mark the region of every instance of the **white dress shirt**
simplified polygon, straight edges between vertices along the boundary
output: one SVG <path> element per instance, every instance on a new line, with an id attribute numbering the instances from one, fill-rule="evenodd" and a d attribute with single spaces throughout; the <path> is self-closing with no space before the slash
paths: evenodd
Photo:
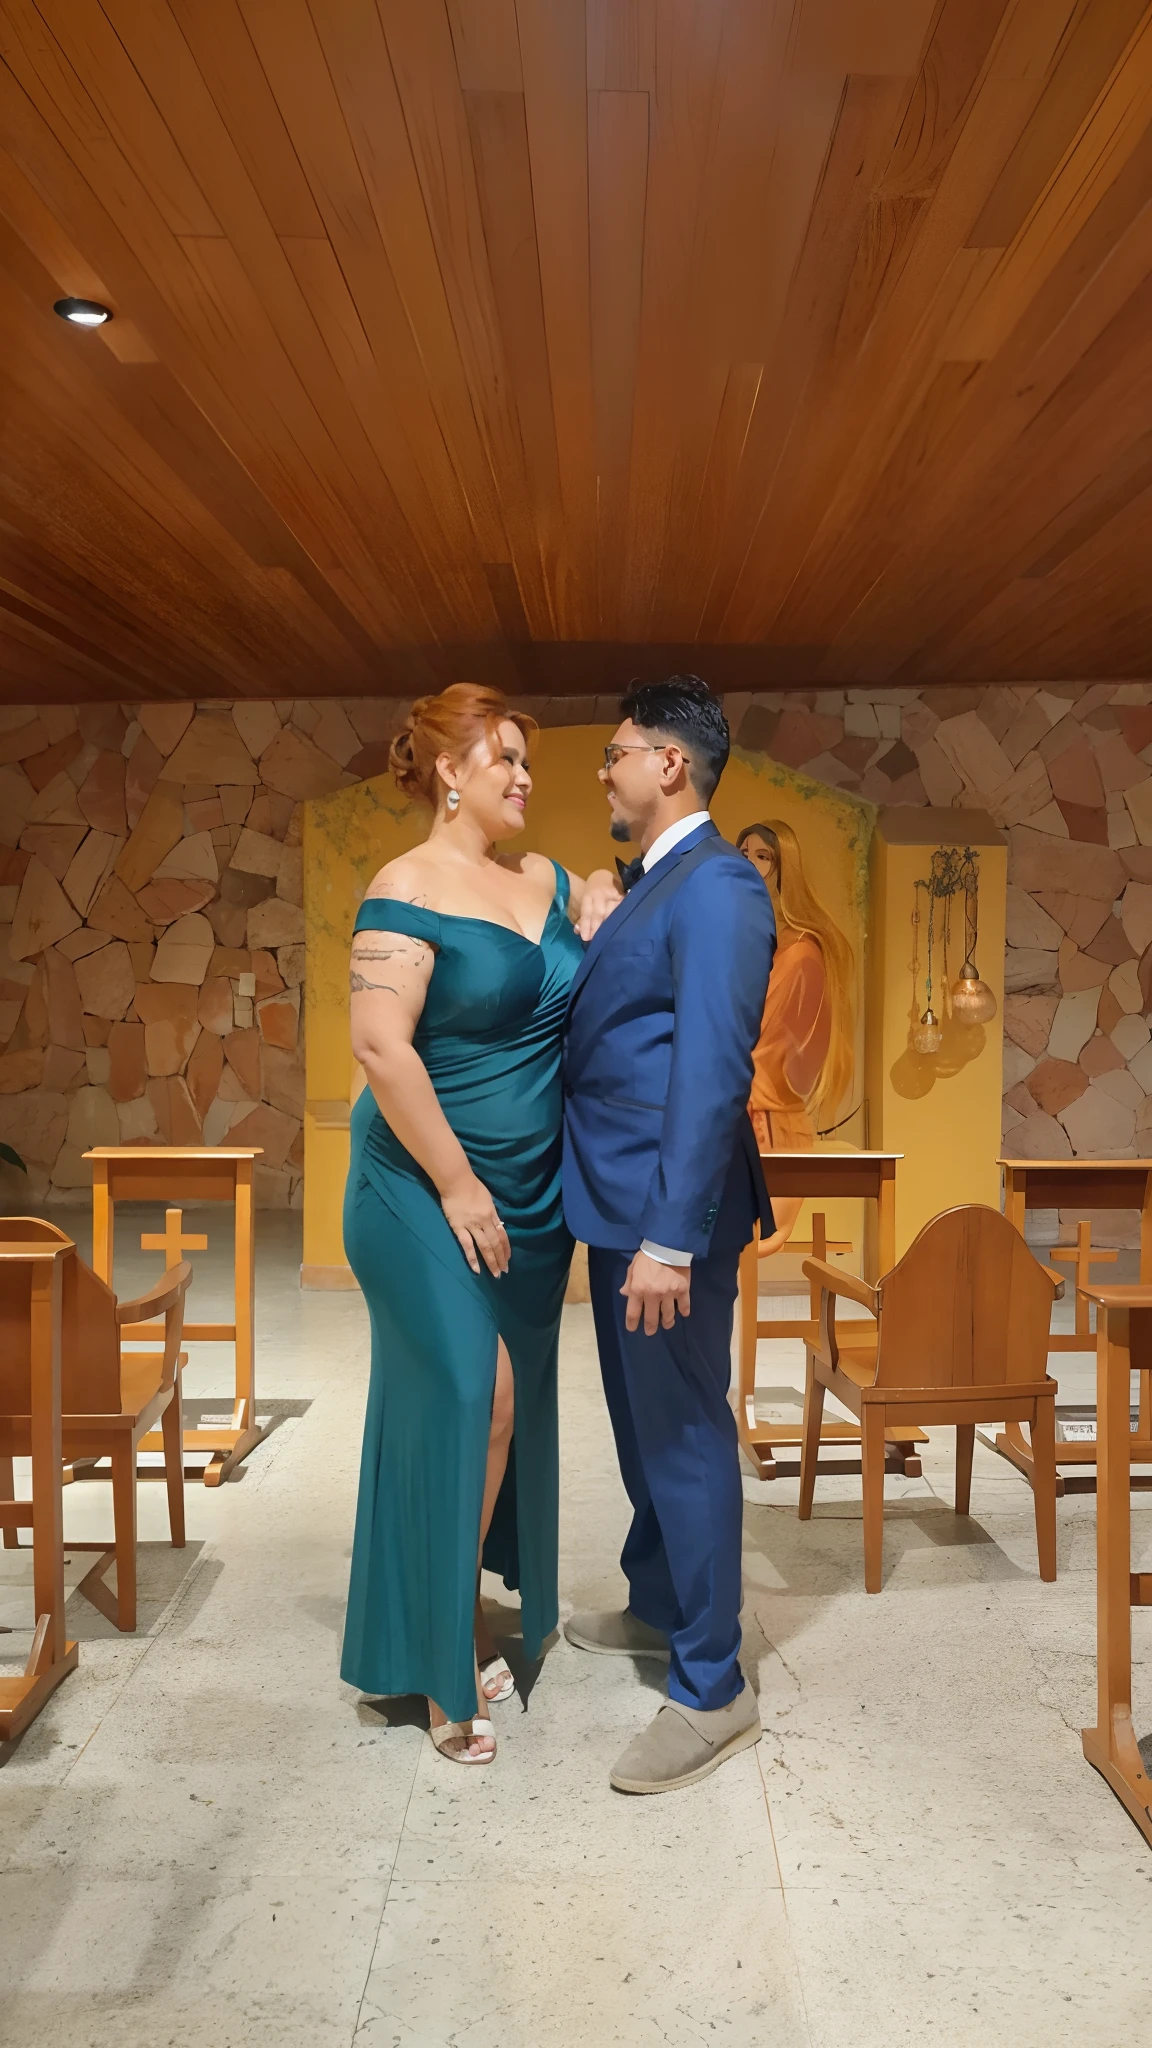
<path id="1" fill-rule="evenodd" d="M 685 837 L 710 821 L 710 813 L 704 808 L 676 822 L 661 833 L 643 856 L 643 866 L 646 873 L 676 847 Z M 658 1262 L 676 1266 L 689 1266 L 692 1262 L 693 1254 L 644 1240 L 639 1249 Z"/>

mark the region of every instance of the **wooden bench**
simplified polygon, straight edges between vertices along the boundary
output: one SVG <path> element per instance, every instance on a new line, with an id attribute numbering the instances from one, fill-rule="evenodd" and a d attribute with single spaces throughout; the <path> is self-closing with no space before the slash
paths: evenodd
<path id="1" fill-rule="evenodd" d="M 1139 1210 L 1141 1219 L 1139 1264 L 1140 1284 L 1152 1284 L 1152 1159 L 999 1160 L 1004 1176 L 1004 1213 L 1023 1236 L 1028 1210 L 1047 1209 Z M 1097 1341 L 1089 1326 L 1088 1304 L 1096 1298 L 1090 1282 L 1092 1264 L 1115 1261 L 1115 1252 L 1093 1248 L 1087 1222 L 1078 1226 L 1076 1247 L 1053 1247 L 1048 1255 L 1059 1262 L 1071 1259 L 1075 1265 L 1077 1298 L 1074 1331 L 1050 1333 L 1049 1350 L 1056 1353 L 1093 1351 Z M 1138 1427 L 1130 1446 L 1131 1464 L 1152 1463 L 1152 1368 L 1140 1371 Z M 981 1440 L 1013 1464 L 1032 1483 L 1033 1452 L 1019 1422 L 1008 1422 L 1004 1430 Z M 1057 1495 L 1065 1492 L 1060 1466 L 1081 1470 L 1097 1464 L 1096 1440 L 1056 1441 Z"/>
<path id="2" fill-rule="evenodd" d="M 192 1272 L 186 1262 L 173 1267 L 142 1297 L 122 1304 L 77 1254 L 60 1228 L 38 1218 L 9 1218 L 2 1227 L 11 1241 L 67 1247 L 70 1254 L 62 1268 L 61 1435 L 63 1460 L 72 1469 L 109 1460 L 113 1501 L 114 1543 L 71 1543 L 70 1550 L 98 1550 L 101 1559 L 78 1588 L 120 1629 L 131 1633 L 136 1627 L 137 1452 L 158 1423 L 164 1452 L 172 1546 L 183 1547 L 185 1538 L 180 1389 L 180 1346 L 184 1299 Z M 30 1372 L 30 1298 L 27 1272 L 14 1263 L 0 1266 L 0 1402 L 0 1496 L 12 1496 L 12 1458 L 31 1455 L 31 1419 L 18 1406 Z M 155 1326 L 157 1315 L 162 1315 L 163 1351 L 130 1350 L 121 1338 Z M 118 1589 L 113 1603 L 102 1576 L 115 1554 Z"/>
<path id="3" fill-rule="evenodd" d="M 1110 1785 L 1148 1841 L 1152 1844 L 1152 1791 L 1132 1719 L 1132 1606 L 1152 1605 L 1152 1574 L 1131 1572 L 1131 1464 L 1133 1441 L 1130 1425 L 1130 1382 L 1132 1368 L 1144 1374 L 1152 1370 L 1152 1284 L 1093 1286 L 1084 1291 L 1096 1310 L 1097 1414 L 1097 1648 L 1098 1709 L 1096 1726 L 1082 1730 L 1083 1754 Z"/>
<path id="4" fill-rule="evenodd" d="M 7 1532 L 32 1527 L 34 1636 L 23 1675 L 0 1678 L 0 1741 L 14 1740 L 34 1720 L 55 1688 L 78 1664 L 78 1644 L 65 1639 L 65 1616 L 61 1423 L 63 1268 L 76 1249 L 67 1238 L 37 1244 L 8 1237 L 8 1221 L 0 1224 L 0 1273 L 20 1272 L 28 1277 L 29 1305 L 28 1374 L 19 1381 L 11 1371 L 0 1391 L 0 1419 L 14 1412 L 28 1417 L 32 1473 L 30 1499 L 16 1500 L 10 1483 L 7 1498 L 0 1498 L 0 1526 Z"/>

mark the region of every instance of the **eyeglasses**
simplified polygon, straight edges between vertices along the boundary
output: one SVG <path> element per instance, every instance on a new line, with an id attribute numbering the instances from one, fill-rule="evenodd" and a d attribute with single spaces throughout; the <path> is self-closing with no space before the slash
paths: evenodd
<path id="1" fill-rule="evenodd" d="M 660 743 L 611 743 L 605 746 L 604 751 L 605 768 L 610 770 L 616 765 L 622 754 L 628 751 L 648 751 L 663 752 L 668 742 Z M 690 756 L 681 756 L 685 764 L 690 764 Z"/>

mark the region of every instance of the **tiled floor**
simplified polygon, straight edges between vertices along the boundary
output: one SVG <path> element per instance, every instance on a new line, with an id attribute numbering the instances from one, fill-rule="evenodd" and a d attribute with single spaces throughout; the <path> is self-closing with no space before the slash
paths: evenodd
<path id="1" fill-rule="evenodd" d="M 937 2043 L 943 2048 L 1112 2048 L 1144 2037 L 1152 1989 L 1152 1853 L 1080 1753 L 1079 1729 L 1094 1711 L 1093 1499 L 1060 1503 L 1060 1581 L 1038 1584 L 1028 1490 L 1006 1465 L 978 1449 L 971 1521 L 951 1514 L 951 1444 L 933 1441 L 922 1481 L 889 1482 L 884 1594 L 862 1594 L 858 1479 L 823 1480 L 813 1523 L 796 1522 L 794 1481 L 746 1485 L 746 1663 L 760 1696 L 766 1739 L 703 1785 L 662 1799 L 626 1800 L 608 1789 L 609 1763 L 657 1703 L 659 1671 L 556 1647 L 499 1716 L 500 1756 L 491 1771 L 465 1772 L 435 1758 L 412 1703 L 362 1704 L 336 1674 L 368 1352 L 360 1298 L 298 1294 L 297 1218 L 262 1218 L 259 1404 L 278 1424 L 237 1482 L 214 1492 L 188 1485 L 189 1547 L 168 1549 L 162 1487 L 144 1488 L 141 1632 L 121 1638 L 77 1595 L 68 1610 L 82 1665 L 0 1770 L 0 2043 L 114 2048 L 545 2048 L 545 2044 L 729 2043 L 731 2048 L 846 2048 Z M 563 1604 L 617 1598 L 616 1556 L 626 1514 L 597 1383 L 589 1309 L 568 1310 L 563 1355 Z M 27 1652 L 26 1558 L 0 1552 L 0 1667 Z M 66 1494 L 67 1529 L 78 1540 L 109 1525 L 106 1489 L 84 1482 Z M 188 1374 L 189 1394 L 222 1397 L 227 1383 L 211 1357 Z M 1152 1494 L 1134 1497 L 1140 1561 L 1152 1553 Z M 799 1347 L 768 1364 L 762 1375 L 782 1389 L 799 1376 Z M 201 1302 L 221 1290 L 216 1251 L 199 1257 Z M 125 1259 L 125 1286 L 151 1262 Z"/>

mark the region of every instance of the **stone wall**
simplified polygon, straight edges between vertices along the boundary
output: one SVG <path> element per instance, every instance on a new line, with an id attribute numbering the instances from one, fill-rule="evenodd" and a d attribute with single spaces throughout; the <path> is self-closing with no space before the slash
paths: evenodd
<path id="1" fill-rule="evenodd" d="M 256 1173 L 258 1201 L 269 1207 L 300 1203 L 304 1077 L 300 1003 L 304 964 L 300 834 L 300 801 L 380 771 L 398 712 L 395 703 L 355 702 L 0 708 L 0 1134 L 27 1162 L 29 1176 L 0 1166 L 0 1196 L 6 1206 L 85 1200 L 91 1177 L 81 1155 L 91 1145 L 123 1142 L 250 1143 L 264 1148 Z"/>
<path id="2" fill-rule="evenodd" d="M 300 800 L 382 771 L 401 707 L 389 699 L 335 702 L 19 708 L 0 710 L 0 1133 L 29 1163 L 30 1180 L 0 1167 L 0 1197 L 52 1202 L 81 1199 L 89 1179 L 80 1154 L 94 1142 L 237 1142 L 263 1145 L 259 1200 L 278 1207 L 300 1201 L 302 1107 Z M 1005 1148 L 1013 1156 L 1134 1155 L 1152 1142 L 1152 684 L 1083 684 L 768 693 L 725 700 L 739 744 L 878 804 L 981 806 L 1005 828 L 1010 840 L 1004 1120 Z M 548 725 L 612 720 L 614 698 L 519 700 Z"/>
<path id="3" fill-rule="evenodd" d="M 737 729 L 740 743 L 765 749 L 782 762 L 880 804 L 975 805 L 988 811 L 1009 837 L 1003 1145 L 1011 1157 L 1134 1156 L 1152 1147 L 1152 686 L 1144 683 L 1061 684 L 1037 686 L 938 687 L 923 692 L 871 689 L 765 696 L 748 700 Z"/>

